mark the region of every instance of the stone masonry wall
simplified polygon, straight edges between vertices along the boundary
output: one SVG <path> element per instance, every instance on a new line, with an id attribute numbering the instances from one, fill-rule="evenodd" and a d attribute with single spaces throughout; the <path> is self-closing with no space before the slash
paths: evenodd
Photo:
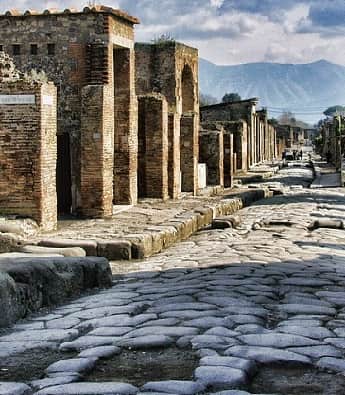
<path id="1" fill-rule="evenodd" d="M 6 95 L 20 95 L 23 100 L 25 95 L 34 95 L 35 99 L 32 104 L 0 104 L 0 212 L 7 214 L 17 214 L 31 217 L 37 221 L 44 230 L 53 230 L 57 223 L 57 210 L 55 177 L 56 169 L 56 87 L 52 84 L 28 81 L 22 79 L 14 82 L 0 82 L 0 94 L 2 98 Z"/>

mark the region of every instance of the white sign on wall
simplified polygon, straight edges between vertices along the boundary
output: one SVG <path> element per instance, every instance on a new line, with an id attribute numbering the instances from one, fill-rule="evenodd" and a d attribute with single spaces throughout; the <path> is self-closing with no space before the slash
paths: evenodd
<path id="1" fill-rule="evenodd" d="M 42 98 L 42 103 L 43 105 L 47 105 L 52 106 L 54 102 L 54 98 L 53 96 L 43 95 Z"/>
<path id="2" fill-rule="evenodd" d="M 35 95 L 0 95 L 0 105 L 12 105 L 31 104 L 35 104 Z"/>

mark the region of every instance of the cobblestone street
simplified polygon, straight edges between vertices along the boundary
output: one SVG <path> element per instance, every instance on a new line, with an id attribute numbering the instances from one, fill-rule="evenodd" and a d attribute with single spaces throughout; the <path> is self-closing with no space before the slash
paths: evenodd
<path id="1" fill-rule="evenodd" d="M 310 394 L 344 394 L 345 382 L 345 251 L 344 240 L 345 202 L 343 189 L 307 188 L 312 180 L 312 172 L 309 168 L 291 167 L 278 172 L 267 184 L 282 183 L 284 193 L 258 202 L 238 212 L 239 224 L 236 228 L 206 229 L 157 255 L 142 261 L 112 262 L 114 278 L 113 288 L 84 296 L 65 305 L 17 324 L 0 337 L 0 394 L 34 394 L 45 395 L 62 394 L 232 394 Z"/>

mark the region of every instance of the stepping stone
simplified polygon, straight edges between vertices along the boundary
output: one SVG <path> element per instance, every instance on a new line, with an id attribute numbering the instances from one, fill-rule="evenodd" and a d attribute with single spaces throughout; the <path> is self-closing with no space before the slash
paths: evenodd
<path id="1" fill-rule="evenodd" d="M 20 383 L 10 382 L 0 382 L 0 395 L 27 395 L 31 394 L 31 389 L 28 385 Z"/>
<path id="2" fill-rule="evenodd" d="M 65 342 L 61 344 L 59 348 L 61 352 L 62 351 L 77 350 L 82 350 L 90 348 L 98 347 L 99 346 L 114 345 L 115 342 L 122 339 L 122 337 L 116 337 L 96 336 L 83 336 L 74 341 L 70 342 Z"/>
<path id="3" fill-rule="evenodd" d="M 149 391 L 154 391 L 162 393 L 185 395 L 193 395 L 199 393 L 205 389 L 205 385 L 199 382 L 187 381 L 169 380 L 169 381 L 147 382 L 142 388 L 142 390 Z"/>
<path id="4" fill-rule="evenodd" d="M 173 338 L 163 335 L 150 335 L 146 336 L 142 336 L 134 338 L 123 339 L 115 343 L 117 346 L 132 349 L 145 349 L 152 348 L 167 347 L 174 343 Z"/>
<path id="5" fill-rule="evenodd" d="M 239 336 L 238 339 L 244 343 L 248 345 L 256 346 L 261 347 L 268 347 L 283 348 L 299 346 L 307 346 L 320 345 L 320 342 L 302 336 L 286 334 L 276 333 L 268 333 L 266 334 L 252 334 Z"/>
<path id="6" fill-rule="evenodd" d="M 246 376 L 245 372 L 241 370 L 228 367 L 220 366 L 201 366 L 195 370 L 195 378 L 205 384 L 207 388 L 216 389 L 223 389 L 226 387 L 236 387 L 242 385 L 246 383 Z"/>
<path id="7" fill-rule="evenodd" d="M 129 384 L 123 383 L 111 382 L 103 383 L 99 382 L 97 383 L 77 382 L 79 383 L 74 383 L 62 385 L 51 387 L 38 391 L 35 395 L 135 395 L 139 389 Z"/>
<path id="8" fill-rule="evenodd" d="M 206 348 L 215 349 L 225 349 L 233 345 L 238 344 L 237 340 L 220 336 L 212 335 L 199 335 L 192 338 L 191 343 L 194 349 Z"/>
<path id="9" fill-rule="evenodd" d="M 235 356 L 252 360 L 262 363 L 274 363 L 278 362 L 295 363 L 300 363 L 311 364 L 310 358 L 290 351 L 277 349 L 266 347 L 240 346 L 234 346 L 227 349 L 224 353 L 224 355 L 231 356 Z"/>

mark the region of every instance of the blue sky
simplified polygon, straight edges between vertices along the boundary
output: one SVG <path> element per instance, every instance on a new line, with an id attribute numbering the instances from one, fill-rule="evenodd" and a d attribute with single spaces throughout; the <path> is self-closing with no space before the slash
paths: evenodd
<path id="1" fill-rule="evenodd" d="M 141 20 L 141 25 L 136 27 L 136 41 L 148 41 L 162 34 L 169 34 L 179 40 L 198 48 L 201 56 L 218 64 L 233 64 L 253 62 L 307 63 L 321 59 L 345 65 L 345 0 L 106 0 L 103 4 L 126 10 Z M 38 9 L 76 7 L 81 8 L 87 4 L 87 0 L 64 0 L 60 1 L 50 0 L 0 0 L 0 13 L 12 7 L 24 10 L 28 8 Z"/>

